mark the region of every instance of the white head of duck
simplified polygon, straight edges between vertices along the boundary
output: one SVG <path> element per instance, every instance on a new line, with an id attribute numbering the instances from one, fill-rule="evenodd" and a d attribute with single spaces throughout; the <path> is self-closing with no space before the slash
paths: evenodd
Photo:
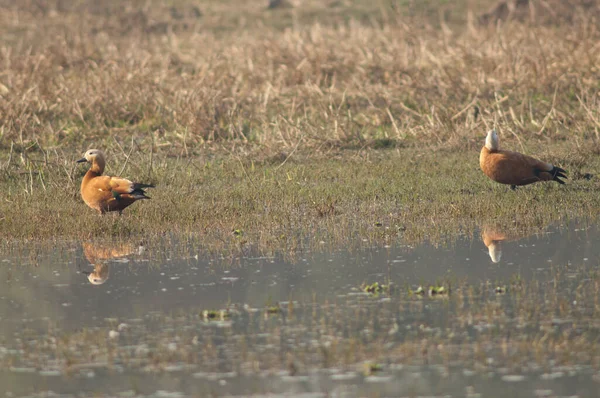
<path id="1" fill-rule="evenodd" d="M 488 131 L 485 143 L 485 147 L 490 151 L 494 151 L 498 150 L 499 145 L 498 144 L 498 137 L 497 133 L 495 129 L 491 129 L 493 130 Z"/>

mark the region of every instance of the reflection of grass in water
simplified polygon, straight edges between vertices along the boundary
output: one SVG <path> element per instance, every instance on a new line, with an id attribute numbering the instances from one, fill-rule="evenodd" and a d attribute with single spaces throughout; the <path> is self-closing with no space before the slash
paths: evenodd
<path id="1" fill-rule="evenodd" d="M 503 295 L 498 296 L 491 282 L 478 285 L 461 284 L 453 288 L 446 300 L 404 294 L 382 301 L 363 296 L 347 297 L 345 302 L 329 303 L 295 303 L 293 311 L 281 305 L 275 315 L 266 306 L 264 310 L 238 308 L 230 313 L 229 322 L 206 322 L 206 315 L 199 311 L 189 311 L 166 314 L 155 313 L 139 321 L 109 319 L 104 326 L 72 333 L 51 328 L 47 335 L 39 336 L 25 328 L 21 353 L 4 355 L 0 360 L 3 366 L 35 366 L 68 372 L 83 367 L 123 365 L 127 369 L 159 370 L 170 364 L 190 364 L 202 371 L 248 371 L 288 369 L 292 361 L 295 371 L 302 373 L 314 367 L 354 367 L 363 372 L 365 364 L 377 364 L 368 371 L 385 371 L 378 364 L 427 364 L 456 365 L 484 372 L 501 368 L 521 372 L 536 371 L 538 365 L 548 372 L 554 367 L 577 365 L 597 366 L 594 354 L 599 349 L 597 337 L 600 332 L 596 320 L 599 314 L 600 272 L 570 265 L 554 268 L 545 281 L 513 279 Z M 566 272 L 577 277 L 565 278 Z M 109 330 L 119 330 L 118 335 Z"/>
<path id="2" fill-rule="evenodd" d="M 146 241 L 147 245 L 171 239 L 188 241 L 200 251 L 235 256 L 254 250 L 267 255 L 280 251 L 289 253 L 308 248 L 370 245 L 400 242 L 411 244 L 427 239 L 434 243 L 450 243 L 461 234 L 468 234 L 483 223 L 499 224 L 517 231 L 540 231 L 552 222 L 570 218 L 595 218 L 600 199 L 596 193 L 596 180 L 572 179 L 566 187 L 550 184 L 529 186 L 510 193 L 506 187 L 491 182 L 479 171 L 476 153 L 464 152 L 460 153 L 401 150 L 397 152 L 371 152 L 364 159 L 348 155 L 334 158 L 310 157 L 288 162 L 283 166 L 227 159 L 201 163 L 163 159 L 164 167 L 156 170 L 153 181 L 160 183 L 151 200 L 132 205 L 122 217 L 111 214 L 101 217 L 84 205 L 78 195 L 79 176 L 72 183 L 58 167 L 48 171 L 45 190 L 38 186 L 35 196 L 18 189 L 22 181 L 11 179 L 0 181 L 7 200 L 0 202 L 0 211 L 4 216 L 0 232 L 5 239 L 34 239 L 39 240 L 104 238 Z M 592 170 L 597 167 L 595 157 L 582 166 L 575 161 L 582 154 L 570 154 L 564 145 L 555 148 L 560 164 L 575 174 L 582 168 Z"/>

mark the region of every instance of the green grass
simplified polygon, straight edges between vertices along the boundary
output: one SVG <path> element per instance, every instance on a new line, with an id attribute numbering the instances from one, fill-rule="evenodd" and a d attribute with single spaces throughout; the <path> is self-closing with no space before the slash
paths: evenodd
<path id="1" fill-rule="evenodd" d="M 29 172 L 17 166 L 6 168 L 0 183 L 5 198 L 0 204 L 0 233 L 6 241 L 38 239 L 43 240 L 90 238 L 136 238 L 151 239 L 168 233 L 200 239 L 207 250 L 234 250 L 251 245 L 266 253 L 275 250 L 289 252 L 315 246 L 322 241 L 335 246 L 364 240 L 375 243 L 431 241 L 443 244 L 486 223 L 498 223 L 518 229 L 543 228 L 556 221 L 577 218 L 595 219 L 600 203 L 597 191 L 600 180 L 582 178 L 585 173 L 596 174 L 600 168 L 600 162 L 590 149 L 579 149 L 566 143 L 549 152 L 540 149 L 542 157 L 566 168 L 571 178 L 564 187 L 551 182 L 522 187 L 515 192 L 486 178 L 479 169 L 477 150 L 467 151 L 396 149 L 331 152 L 328 156 L 295 152 L 290 158 L 281 157 L 253 160 L 233 155 L 174 159 L 136 152 L 127 163 L 123 174 L 135 180 L 154 183 L 158 186 L 148 191 L 153 200 L 135 203 L 121 216 L 110 214 L 101 216 L 84 204 L 79 196 L 79 185 L 86 167 L 72 163 L 80 154 L 73 154 L 72 159 L 39 154 L 29 157 Z M 123 167 L 126 155 L 109 153 L 107 174 L 116 173 Z"/>

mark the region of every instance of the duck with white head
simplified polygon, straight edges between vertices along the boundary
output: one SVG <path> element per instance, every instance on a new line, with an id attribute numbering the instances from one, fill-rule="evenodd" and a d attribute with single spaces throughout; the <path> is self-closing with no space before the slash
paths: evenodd
<path id="1" fill-rule="evenodd" d="M 510 185 L 513 190 L 518 186 L 526 185 L 538 182 L 550 181 L 554 181 L 564 185 L 564 181 L 560 178 L 567 178 L 565 170 L 552 164 L 544 162 L 530 156 L 511 151 L 499 149 L 498 136 L 496 130 L 491 130 L 487 133 L 485 144 L 480 153 L 480 167 L 484 174 L 494 181 L 503 184 Z"/>

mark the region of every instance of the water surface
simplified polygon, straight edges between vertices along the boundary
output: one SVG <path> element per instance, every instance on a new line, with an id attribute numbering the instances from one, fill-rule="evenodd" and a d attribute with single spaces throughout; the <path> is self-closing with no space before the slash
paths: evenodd
<path id="1" fill-rule="evenodd" d="M 79 392 L 136 395 L 177 393 L 199 395 L 291 393 L 322 394 L 333 391 L 339 396 L 495 394 L 499 390 L 518 396 L 586 394 L 598 388 L 598 326 L 594 317 L 597 305 L 593 287 L 598 285 L 595 274 L 600 257 L 599 228 L 573 222 L 533 233 L 484 225 L 470 237 L 464 236 L 443 247 L 432 245 L 377 247 L 300 254 L 291 262 L 286 256 L 229 258 L 208 257 L 190 247 L 145 247 L 133 242 L 66 242 L 48 251 L 32 246 L 5 256 L 0 264 L 0 358 L 5 368 L 0 374 L 0 392 L 10 392 L 16 396 L 47 391 L 75 395 Z M 587 357 L 563 358 L 548 342 L 558 345 L 566 332 L 569 340 L 579 339 L 589 346 Z M 375 282 L 395 287 L 390 294 L 368 295 L 360 287 Z M 447 298 L 428 297 L 428 287 L 439 284 L 451 292 Z M 542 344 L 538 352 L 518 344 L 519 339 Z M 208 311 L 230 310 L 225 317 L 208 318 Z M 422 285 L 425 295 L 410 294 Z"/>

